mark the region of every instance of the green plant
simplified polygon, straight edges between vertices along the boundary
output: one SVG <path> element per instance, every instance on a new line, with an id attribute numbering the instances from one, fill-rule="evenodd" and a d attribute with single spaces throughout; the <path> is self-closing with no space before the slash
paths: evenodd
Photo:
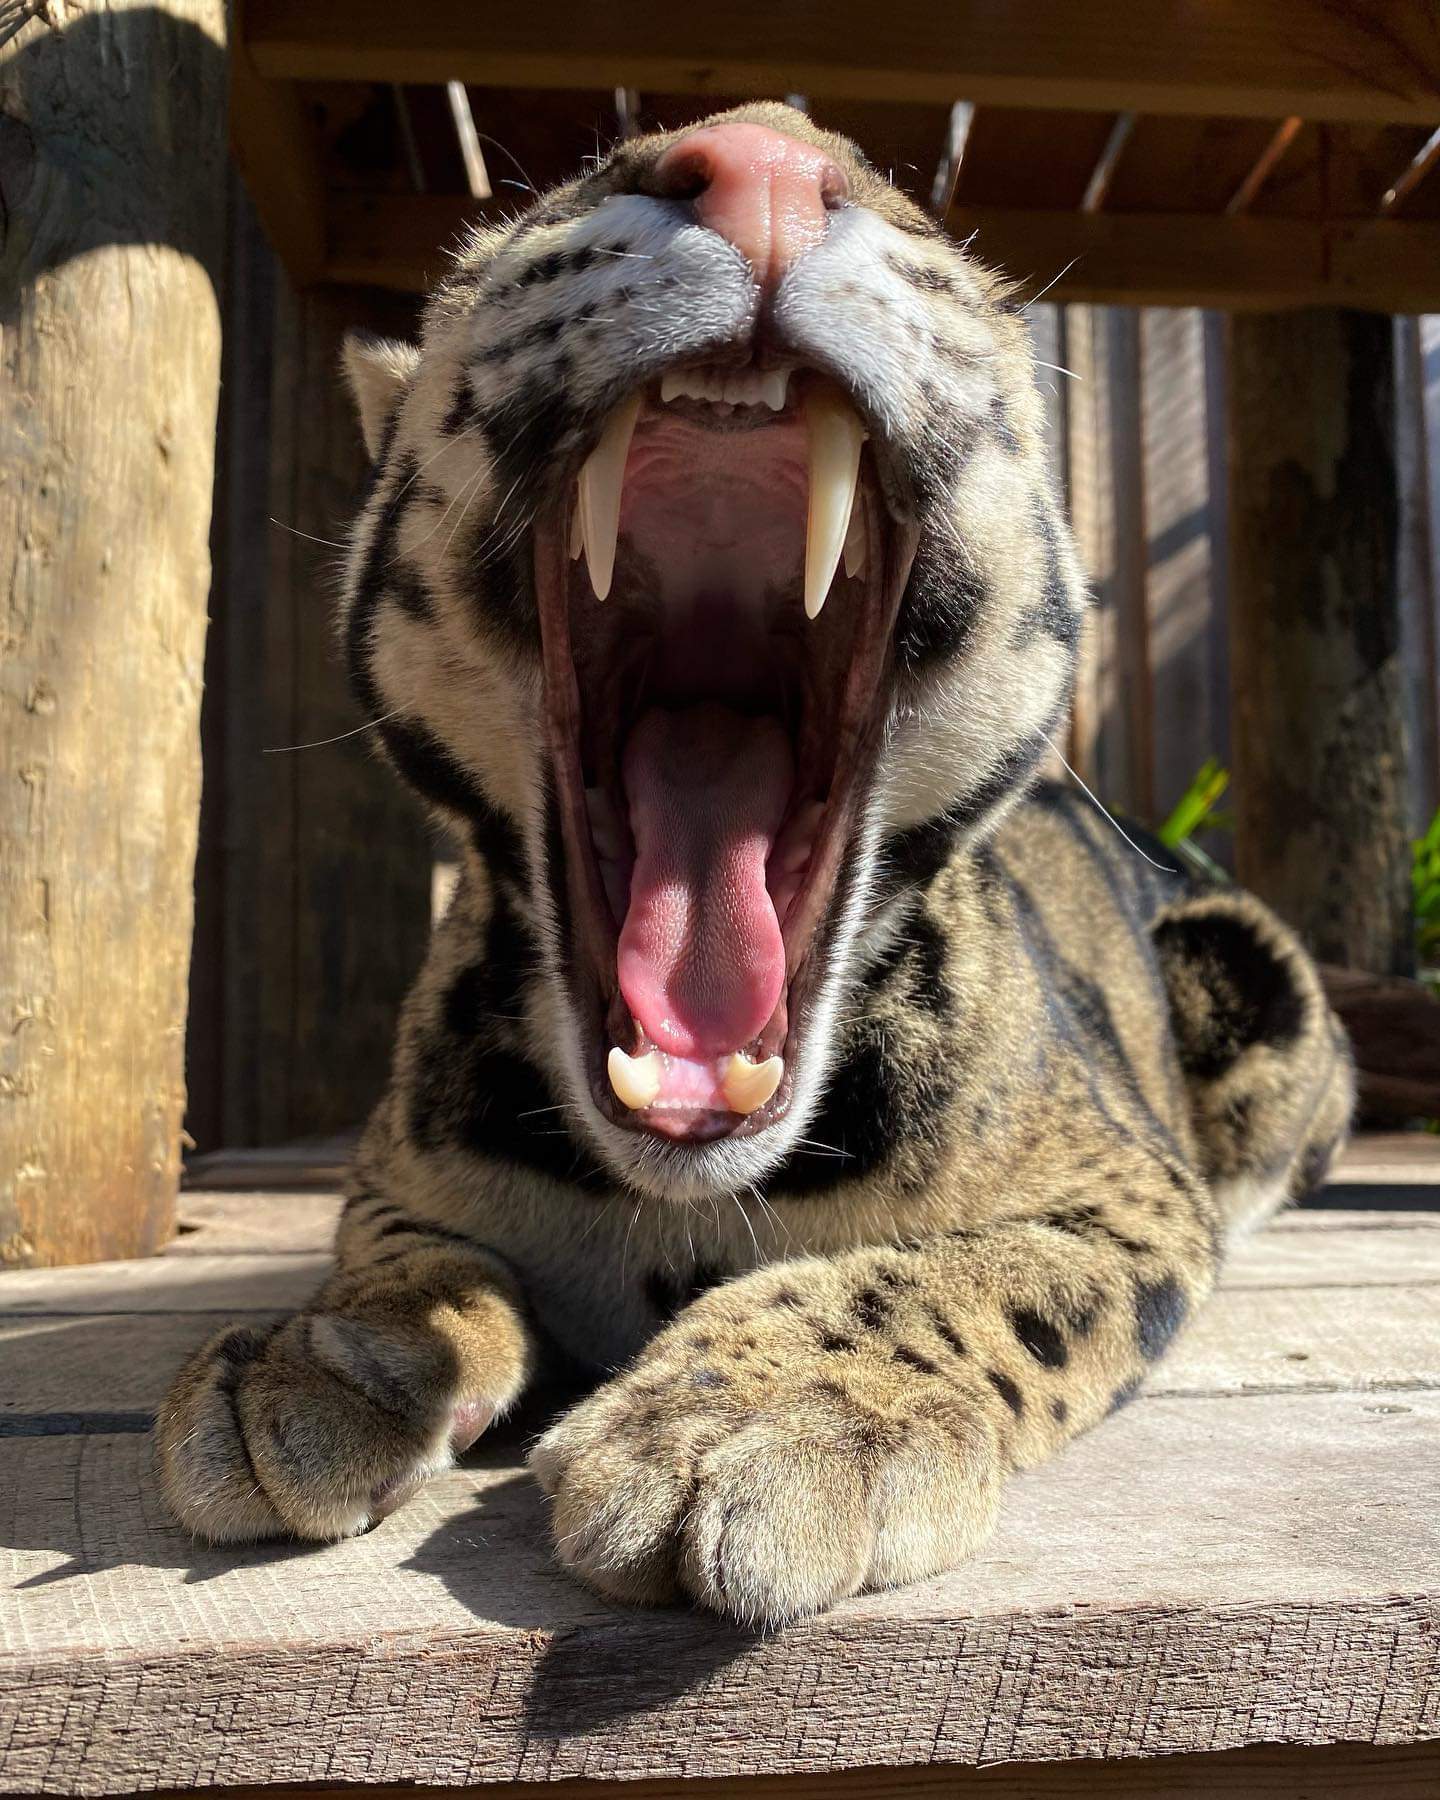
<path id="1" fill-rule="evenodd" d="M 1226 830 L 1233 829 L 1233 814 L 1215 810 L 1229 783 L 1229 772 L 1213 756 L 1206 759 L 1167 818 L 1158 828 L 1157 836 L 1201 877 L 1220 883 L 1230 881 L 1227 872 L 1194 841 L 1193 834 L 1203 828 Z"/>
<path id="2" fill-rule="evenodd" d="M 1233 822 L 1231 815 L 1215 813 L 1215 807 L 1229 784 L 1229 772 L 1213 756 L 1206 759 L 1165 821 L 1160 826 L 1157 834 L 1168 847 L 1177 848 L 1203 826 L 1228 830 Z"/>
<path id="3" fill-rule="evenodd" d="M 1424 834 L 1414 842 L 1412 874 L 1416 928 L 1417 959 L 1422 977 L 1440 995 L 1440 810 L 1437 811 Z"/>

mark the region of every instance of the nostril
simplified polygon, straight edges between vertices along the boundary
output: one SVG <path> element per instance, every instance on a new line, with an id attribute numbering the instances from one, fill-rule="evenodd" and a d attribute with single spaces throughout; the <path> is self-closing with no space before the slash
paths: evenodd
<path id="1" fill-rule="evenodd" d="M 848 202 L 850 195 L 849 180 L 842 168 L 827 159 L 820 173 L 820 192 L 823 205 L 829 211 L 837 210 Z"/>
<path id="2" fill-rule="evenodd" d="M 678 201 L 695 200 L 708 189 L 715 177 L 712 160 L 706 148 L 698 144 L 680 144 L 662 157 L 656 173 L 662 197 Z"/>

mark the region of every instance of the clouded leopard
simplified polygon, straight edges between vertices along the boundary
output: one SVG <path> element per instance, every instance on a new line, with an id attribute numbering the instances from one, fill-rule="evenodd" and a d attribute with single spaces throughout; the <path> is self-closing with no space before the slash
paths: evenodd
<path id="1" fill-rule="evenodd" d="M 783 106 L 753 105 L 672 134 L 631 140 L 511 223 L 476 230 L 428 304 L 420 345 L 355 340 L 347 357 L 375 473 L 347 558 L 341 628 L 356 695 L 394 767 L 464 843 L 462 877 L 402 1015 L 391 1080 L 359 1149 L 329 1280 L 305 1309 L 276 1328 L 221 1331 L 181 1372 L 157 1427 L 164 1492 L 181 1520 L 208 1539 L 339 1538 L 367 1529 L 471 1443 L 553 1360 L 583 1367 L 596 1385 L 530 1452 L 563 1562 L 605 1594 L 636 1602 L 688 1597 L 746 1622 L 773 1623 L 953 1564 L 983 1541 L 1010 1473 L 1052 1455 L 1127 1399 L 1213 1284 L 1228 1232 L 1320 1180 L 1351 1111 L 1350 1059 L 1305 953 L 1256 900 L 1156 869 L 1071 794 L 1036 779 L 1065 722 L 1086 593 L 1046 467 L 1026 321 L 1007 288 L 837 139 Z"/>

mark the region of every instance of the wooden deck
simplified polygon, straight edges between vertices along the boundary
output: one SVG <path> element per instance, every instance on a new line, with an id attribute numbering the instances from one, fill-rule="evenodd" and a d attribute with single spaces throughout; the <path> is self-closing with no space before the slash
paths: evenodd
<path id="1" fill-rule="evenodd" d="M 964 1569 L 903 1591 L 859 1598 L 812 1623 L 763 1640 L 687 1612 L 629 1612 L 590 1598 L 550 1562 L 542 1498 L 519 1467 L 521 1436 L 489 1444 L 366 1538 L 329 1548 L 199 1549 L 166 1521 L 151 1478 L 148 1421 L 175 1363 L 220 1321 L 295 1306 L 317 1281 L 336 1201 L 326 1194 L 195 1191 L 182 1198 L 183 1235 L 159 1259 L 0 1276 L 0 1637 L 0 1794 L 106 1795 L 205 1786 L 660 1781 L 691 1776 L 765 1778 L 754 1791 L 818 1794 L 1436 1795 L 1440 1769 L 1440 1139 L 1362 1141 L 1318 1204 L 1287 1216 L 1233 1257 L 1220 1295 L 1127 1412 L 1012 1488 L 994 1542 Z"/>

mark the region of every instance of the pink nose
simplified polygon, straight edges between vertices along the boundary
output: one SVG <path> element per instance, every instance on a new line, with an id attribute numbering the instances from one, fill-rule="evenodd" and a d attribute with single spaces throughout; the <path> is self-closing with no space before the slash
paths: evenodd
<path id="1" fill-rule="evenodd" d="M 794 261 L 825 234 L 828 211 L 846 198 L 849 189 L 844 173 L 823 151 L 756 124 L 733 122 L 698 128 L 671 146 L 661 157 L 655 172 L 663 193 L 692 201 L 700 222 L 732 243 L 745 256 L 763 287 L 773 286 Z"/>

